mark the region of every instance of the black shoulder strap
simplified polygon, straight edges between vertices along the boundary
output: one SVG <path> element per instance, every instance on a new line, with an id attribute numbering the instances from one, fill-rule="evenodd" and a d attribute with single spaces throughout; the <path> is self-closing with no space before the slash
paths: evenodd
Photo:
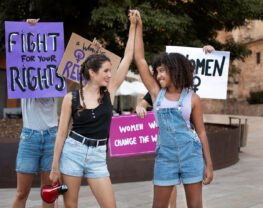
<path id="1" fill-rule="evenodd" d="M 72 113 L 76 112 L 74 111 L 77 110 L 79 107 L 79 91 L 78 90 L 74 90 L 73 92 L 72 90 Z"/>

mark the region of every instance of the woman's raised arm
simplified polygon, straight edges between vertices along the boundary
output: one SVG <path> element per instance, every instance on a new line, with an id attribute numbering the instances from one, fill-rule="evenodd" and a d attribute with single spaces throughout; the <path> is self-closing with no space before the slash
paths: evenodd
<path id="1" fill-rule="evenodd" d="M 114 72 L 110 82 L 109 89 L 109 90 L 111 94 L 111 99 L 113 102 L 114 98 L 114 95 L 117 90 L 121 84 L 124 80 L 129 68 L 133 58 L 134 50 L 135 33 L 136 25 L 136 18 L 133 10 L 131 10 L 129 14 L 130 25 L 129 32 L 128 40 L 126 46 L 123 59 L 122 60 L 116 72 Z"/>
<path id="2" fill-rule="evenodd" d="M 143 34 L 143 29 L 142 21 L 140 17 L 140 15 L 138 11 L 136 11 L 137 25 L 136 29 L 135 42 L 135 61 L 139 71 L 141 77 L 144 84 L 148 90 L 150 94 L 153 101 L 154 102 L 160 90 L 160 88 L 158 84 L 154 78 L 150 71 L 147 63 L 145 59 L 144 51 Z"/>

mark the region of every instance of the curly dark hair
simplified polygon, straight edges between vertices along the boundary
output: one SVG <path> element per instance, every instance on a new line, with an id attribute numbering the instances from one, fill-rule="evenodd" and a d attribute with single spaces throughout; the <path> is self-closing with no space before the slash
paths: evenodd
<path id="1" fill-rule="evenodd" d="M 168 53 L 164 52 L 155 58 L 153 62 L 153 75 L 156 80 L 157 80 L 157 67 L 163 65 L 166 67 L 170 74 L 171 79 L 175 87 L 179 89 L 182 88 L 192 88 L 193 86 L 193 77 L 194 67 L 189 60 L 182 55 L 178 53 Z"/>
<path id="2" fill-rule="evenodd" d="M 84 62 L 82 63 L 79 74 L 80 80 L 80 95 L 83 102 L 83 105 L 79 112 L 84 110 L 85 108 L 86 110 L 86 105 L 84 101 L 83 87 L 83 78 L 87 80 L 87 81 L 90 80 L 89 70 L 93 70 L 96 74 L 98 72 L 104 62 L 109 61 L 110 63 L 110 59 L 106 56 L 103 54 L 93 54 L 89 56 L 88 56 Z M 98 99 L 98 103 L 101 104 L 104 96 L 104 94 L 107 90 L 107 88 L 105 87 L 100 87 L 100 96 Z"/>

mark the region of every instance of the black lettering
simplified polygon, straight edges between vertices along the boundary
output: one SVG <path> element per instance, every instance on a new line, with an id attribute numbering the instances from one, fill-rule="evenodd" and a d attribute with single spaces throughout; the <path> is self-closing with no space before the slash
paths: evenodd
<path id="1" fill-rule="evenodd" d="M 15 91 L 15 82 L 18 85 L 22 92 L 25 92 L 25 89 L 23 85 L 21 84 L 20 79 L 20 75 L 19 68 L 17 67 L 10 67 L 11 79 L 11 90 L 14 91 Z M 14 74 L 16 71 L 16 77 Z"/>
<path id="2" fill-rule="evenodd" d="M 57 74 L 55 74 L 57 78 L 61 81 L 61 82 L 60 86 L 59 84 L 55 85 L 56 90 L 61 91 L 63 91 L 64 90 L 66 85 L 65 78 L 61 75 L 57 73 L 57 71 L 56 65 L 47 65 L 47 68 L 54 70 L 56 73 Z"/>
<path id="3" fill-rule="evenodd" d="M 11 32 L 10 34 L 9 32 L 8 39 L 8 52 L 12 52 L 12 45 L 15 45 L 16 43 L 16 41 L 13 41 L 12 38 L 13 35 L 19 35 L 19 33 L 17 32 Z"/>
<path id="4" fill-rule="evenodd" d="M 198 76 L 194 76 L 194 85 L 193 89 L 195 93 L 197 92 L 199 88 L 198 88 L 201 84 L 201 80 Z M 197 79 L 197 83 L 196 81 Z"/>
<path id="5" fill-rule="evenodd" d="M 41 52 L 41 45 L 43 45 L 43 48 L 44 52 L 47 52 L 47 43 L 46 36 L 47 35 L 43 34 L 43 39 L 41 42 L 40 35 L 38 32 L 37 37 L 37 48 L 38 52 Z"/>
<path id="6" fill-rule="evenodd" d="M 224 55 L 221 63 L 221 64 L 220 68 L 219 65 L 218 60 L 215 60 L 215 62 L 213 76 L 215 76 L 217 70 L 220 77 L 221 76 L 222 76 L 224 65 L 225 60 L 225 56 Z"/>
<path id="7" fill-rule="evenodd" d="M 53 72 L 53 68 L 50 68 L 48 64 L 47 69 L 49 69 L 49 75 L 50 79 L 49 77 L 49 82 L 50 86 L 53 86 L 54 82 Z M 56 70 L 56 69 L 55 68 L 55 70 Z"/>
<path id="8" fill-rule="evenodd" d="M 211 67 L 209 64 L 215 60 L 209 59 L 207 59 L 206 62 L 205 72 L 205 76 L 211 76 L 211 73 L 208 72 Z"/>
<path id="9" fill-rule="evenodd" d="M 51 62 L 54 62 L 52 61 L 56 62 L 56 57 L 57 56 L 53 55 L 51 57 Z"/>
<path id="10" fill-rule="evenodd" d="M 22 32 L 21 37 L 21 46 L 22 52 L 25 52 L 26 48 L 25 47 L 25 36 Z"/>
<path id="11" fill-rule="evenodd" d="M 27 79 L 26 74 L 27 70 L 23 64 L 22 72 L 23 78 L 23 83 L 24 87 L 27 87 Z"/>
<path id="12" fill-rule="evenodd" d="M 43 90 L 43 80 L 44 82 L 45 88 L 49 88 L 48 81 L 47 70 L 45 69 L 43 70 L 40 68 L 37 69 L 38 75 L 39 86 L 40 90 Z M 42 77 L 41 71 L 45 72 L 44 73 L 44 74 Z"/>
<path id="13" fill-rule="evenodd" d="M 90 52 L 95 53 L 96 52 L 94 48 L 91 47 L 91 45 L 90 43 L 88 47 L 87 48 L 83 42 L 83 51 L 92 51 Z"/>
<path id="14" fill-rule="evenodd" d="M 205 70 L 205 59 L 201 59 L 203 60 L 201 62 L 198 58 L 196 61 L 196 74 L 198 74 L 199 68 L 202 68 L 201 74 L 203 75 Z"/>
<path id="15" fill-rule="evenodd" d="M 48 36 L 53 38 L 53 45 L 52 43 L 53 47 L 53 51 L 56 51 L 57 49 L 57 39 L 55 39 L 61 35 L 58 33 L 48 33 Z"/>
<path id="16" fill-rule="evenodd" d="M 32 41 L 31 43 L 30 38 L 32 35 L 34 38 L 34 34 L 30 32 L 27 34 L 27 48 L 28 52 L 34 52 L 36 48 L 36 43 Z M 31 48 L 30 45 L 34 46 Z"/>
<path id="17" fill-rule="evenodd" d="M 37 78 L 36 76 L 32 76 L 31 78 L 31 71 L 33 71 L 36 69 L 33 67 L 29 67 L 27 70 L 27 77 L 28 83 L 28 87 L 31 91 L 35 91 L 36 90 L 38 86 Z M 32 83 L 34 82 L 35 84 L 33 85 Z"/>
<path id="18" fill-rule="evenodd" d="M 196 64 L 195 65 L 195 60 L 191 59 L 192 60 L 188 60 L 190 61 L 192 66 L 195 68 Z"/>

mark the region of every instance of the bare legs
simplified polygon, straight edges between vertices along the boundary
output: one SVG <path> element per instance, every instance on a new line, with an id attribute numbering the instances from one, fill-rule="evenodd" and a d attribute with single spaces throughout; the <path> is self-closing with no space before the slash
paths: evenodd
<path id="1" fill-rule="evenodd" d="M 154 195 L 153 208 L 168 208 L 170 195 L 171 197 L 170 201 L 171 200 L 175 199 L 176 201 L 176 197 L 173 196 L 177 194 L 171 193 L 177 190 L 173 190 L 173 186 L 156 186 L 155 184 L 154 189 Z M 189 184 L 184 184 L 185 193 L 186 197 L 187 205 L 188 208 L 202 208 L 202 184 L 200 181 L 199 183 Z M 175 208 L 175 204 L 174 202 L 174 207 L 171 206 L 171 201 L 170 204 L 171 208 Z"/>
<path id="2" fill-rule="evenodd" d="M 116 208 L 116 203 L 112 186 L 109 176 L 104 178 L 89 178 L 88 181 L 89 184 L 93 193 L 99 204 L 101 208 Z"/>
<path id="3" fill-rule="evenodd" d="M 13 204 L 12 208 L 24 208 L 26 205 L 26 201 L 30 192 L 31 187 L 33 179 L 35 174 L 21 173 L 17 173 L 17 189 L 15 198 Z M 41 172 L 41 187 L 45 185 L 50 185 L 51 183 L 49 180 L 49 172 Z M 48 204 L 43 202 L 42 205 L 43 208 L 47 208 L 54 207 L 54 205 L 52 204 Z"/>
<path id="4" fill-rule="evenodd" d="M 116 207 L 116 203 L 112 186 L 109 176 L 104 178 L 91 178 L 87 179 L 88 182 L 93 193 L 101 208 L 114 208 Z M 68 190 L 64 195 L 64 207 L 67 208 L 77 208 L 78 206 L 78 195 L 81 183 L 81 177 L 76 177 L 62 174 L 62 177 L 63 183 L 67 184 L 68 188 Z"/>

